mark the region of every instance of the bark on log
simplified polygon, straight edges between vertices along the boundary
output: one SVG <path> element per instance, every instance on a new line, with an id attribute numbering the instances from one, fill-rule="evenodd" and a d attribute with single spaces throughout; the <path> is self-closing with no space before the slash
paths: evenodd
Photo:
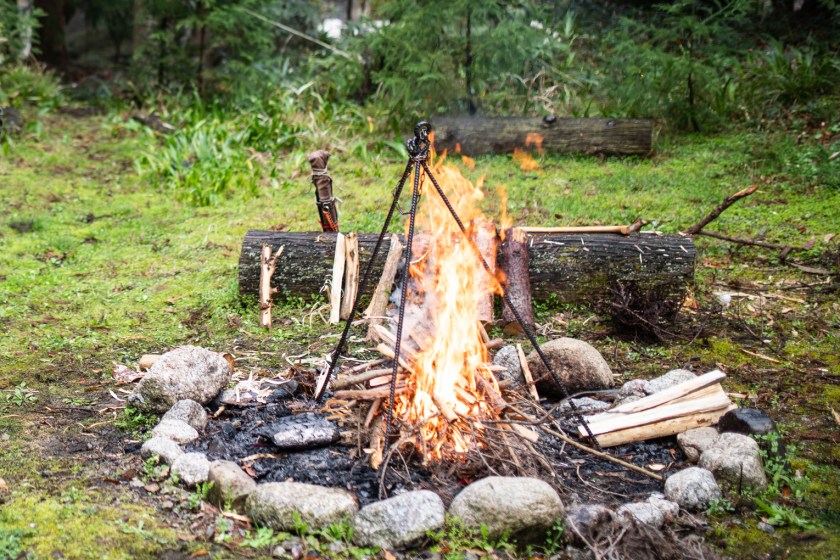
<path id="1" fill-rule="evenodd" d="M 499 266 L 504 273 L 505 281 L 505 290 L 511 302 L 529 328 L 533 331 L 535 324 L 535 317 L 533 309 L 530 283 L 529 266 L 529 256 L 525 232 L 518 228 L 511 228 L 506 232 L 505 239 L 502 243 L 499 258 Z M 511 335 L 525 334 L 513 313 L 507 306 L 503 305 L 504 332 Z"/>
<path id="2" fill-rule="evenodd" d="M 524 149 L 530 147 L 549 152 L 618 155 L 629 155 L 648 154 L 651 150 L 653 123 L 652 119 L 627 119 L 528 117 L 500 118 L 465 117 L 461 118 L 438 118 L 433 121 L 435 149 L 439 152 L 445 149 L 454 154 L 459 146 L 461 152 L 468 155 L 511 153 L 515 148 Z"/>
<path id="3" fill-rule="evenodd" d="M 679 235 L 658 235 L 641 233 L 628 236 L 612 234 L 533 234 L 528 236 L 529 272 L 533 301 L 538 302 L 579 303 L 594 304 L 619 289 L 630 294 L 638 304 L 647 301 L 668 301 L 678 307 L 682 301 L 687 287 L 693 280 L 695 257 L 693 238 Z M 336 234 L 315 232 L 279 232 L 250 230 L 245 237 L 239 263 L 240 295 L 254 297 L 258 294 L 260 251 L 263 243 L 269 243 L 275 249 L 284 245 L 285 249 L 277 264 L 276 301 L 297 298 L 309 299 L 329 283 L 335 251 Z M 363 271 L 371 254 L 377 234 L 358 234 L 360 262 Z M 386 238 L 373 271 L 374 278 L 380 277 L 390 241 Z M 376 283 L 369 282 L 365 296 L 369 296 Z"/>

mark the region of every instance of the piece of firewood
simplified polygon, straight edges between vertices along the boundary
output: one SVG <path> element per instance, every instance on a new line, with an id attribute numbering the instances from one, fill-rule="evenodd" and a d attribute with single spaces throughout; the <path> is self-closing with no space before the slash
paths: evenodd
<path id="1" fill-rule="evenodd" d="M 510 228 L 506 233 L 500 249 L 499 265 L 504 274 L 504 286 L 508 299 L 522 318 L 526 326 L 533 332 L 535 325 L 535 317 L 532 302 L 529 269 L 528 239 L 523 228 Z M 524 330 L 517 320 L 513 312 L 508 306 L 504 304 L 503 308 L 504 332 L 510 335 L 519 335 L 524 334 Z"/>
<path id="2" fill-rule="evenodd" d="M 358 236 L 354 233 L 350 233 L 345 236 L 345 266 L 344 289 L 340 311 L 340 320 L 346 320 L 349 318 L 359 287 L 359 265 L 360 267 Z"/>
<path id="3" fill-rule="evenodd" d="M 498 248 L 498 237 L 495 225 L 492 220 L 485 218 L 475 218 L 471 224 L 472 238 L 482 257 L 489 267 L 492 274 L 488 275 L 482 264 L 478 263 L 479 274 L 478 293 L 474 295 L 478 298 L 477 317 L 483 324 L 492 324 L 494 316 L 494 296 L 496 281 L 494 276 L 496 271 L 496 263 Z"/>
<path id="4" fill-rule="evenodd" d="M 346 388 L 357 384 L 364 383 L 382 375 L 392 373 L 392 368 L 382 368 L 380 369 L 374 369 L 357 375 L 349 376 L 339 376 L 333 383 L 333 388 L 337 390 Z"/>
<path id="5" fill-rule="evenodd" d="M 590 430 L 593 435 L 597 435 L 660 422 L 689 415 L 713 411 L 729 406 L 732 402 L 720 386 L 716 385 L 717 389 L 710 395 L 705 395 L 677 402 L 670 402 L 631 414 L 620 413 L 614 414 L 607 412 L 585 418 Z M 581 435 L 588 435 L 584 427 L 580 426 Z"/>
<path id="6" fill-rule="evenodd" d="M 633 413 L 649 409 L 690 394 L 705 388 L 719 383 L 726 378 L 725 374 L 719 370 L 714 370 L 695 378 L 681 383 L 638 400 L 618 406 L 603 414 Z"/>
<path id="7" fill-rule="evenodd" d="M 345 248 L 345 235 L 337 233 L 332 272 L 332 276 L 330 288 L 330 303 L 331 307 L 330 311 L 329 322 L 333 324 L 338 323 L 340 319 L 341 303 L 341 296 L 345 266 L 346 255 Z"/>
<path id="8" fill-rule="evenodd" d="M 403 251 L 403 246 L 397 235 L 391 235 L 390 244 L 384 267 L 378 283 L 375 289 L 368 307 L 364 314 L 368 319 L 368 332 L 367 336 L 368 340 L 374 340 L 373 330 L 376 325 L 382 324 L 386 311 L 391 291 Z"/>
<path id="9" fill-rule="evenodd" d="M 390 387 L 383 388 L 366 390 L 346 390 L 336 391 L 332 397 L 336 399 L 369 400 L 374 400 L 380 398 L 384 398 L 386 399 L 390 397 Z M 405 386 L 395 388 L 395 395 L 403 394 L 406 390 Z"/>
<path id="10" fill-rule="evenodd" d="M 383 461 L 386 430 L 386 420 L 382 414 L 376 416 L 371 425 L 370 432 L 370 440 L 366 451 L 370 453 L 370 465 L 373 470 L 377 470 Z"/>
<path id="11" fill-rule="evenodd" d="M 502 347 L 507 343 L 503 339 L 499 338 L 494 338 L 496 339 L 492 339 L 485 343 L 485 347 L 489 350 L 490 349 L 497 349 Z"/>
<path id="12" fill-rule="evenodd" d="M 380 343 L 375 348 L 379 353 L 393 360 L 395 356 L 393 347 L 385 343 Z M 399 361 L 399 365 L 404 369 L 408 371 L 412 371 L 410 366 L 403 356 L 401 356 Z M 403 354 L 402 349 L 401 350 L 401 354 Z"/>
<path id="13" fill-rule="evenodd" d="M 278 290 L 271 287 L 271 279 L 275 272 L 277 261 L 284 250 L 284 246 L 279 247 L 273 255 L 271 245 L 263 244 L 261 251 L 260 268 L 261 272 L 260 277 L 259 299 L 260 309 L 260 315 L 259 322 L 260 326 L 267 329 L 271 329 L 271 309 L 273 305 L 273 296 Z"/>
<path id="14" fill-rule="evenodd" d="M 715 425 L 723 415 L 730 410 L 737 408 L 735 404 L 731 404 L 714 410 L 689 414 L 658 422 L 597 435 L 594 437 L 602 447 L 608 447 L 674 435 L 691 429 Z"/>
<path id="15" fill-rule="evenodd" d="M 516 347 L 519 360 L 523 375 L 530 394 L 537 403 L 541 401 L 529 366 L 521 344 L 517 344 Z"/>
<path id="16" fill-rule="evenodd" d="M 372 402 L 365 419 L 364 424 L 364 429 L 369 429 L 381 406 L 383 399 L 377 398 Z"/>

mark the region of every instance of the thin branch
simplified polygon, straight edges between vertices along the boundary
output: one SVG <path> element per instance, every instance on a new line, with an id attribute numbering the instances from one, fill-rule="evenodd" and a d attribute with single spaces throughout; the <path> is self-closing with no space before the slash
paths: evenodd
<path id="1" fill-rule="evenodd" d="M 741 190 L 727 198 L 702 220 L 682 232 L 689 235 L 695 235 L 700 233 L 704 227 L 717 218 L 721 213 L 738 200 L 752 194 L 759 188 L 757 184 Z"/>

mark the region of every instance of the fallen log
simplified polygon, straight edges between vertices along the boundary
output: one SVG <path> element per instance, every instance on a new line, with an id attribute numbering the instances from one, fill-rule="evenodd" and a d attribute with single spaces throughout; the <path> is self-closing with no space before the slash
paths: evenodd
<path id="1" fill-rule="evenodd" d="M 653 129 L 653 119 L 561 118 L 549 117 L 528 117 L 491 118 L 487 117 L 438 118 L 433 121 L 435 149 L 439 152 L 446 150 L 452 153 L 459 151 L 470 156 L 486 154 L 511 153 L 516 149 L 532 147 L 545 152 L 617 155 L 643 155 L 651 152 Z"/>
<path id="2" fill-rule="evenodd" d="M 686 289 L 694 280 L 695 249 L 692 237 L 643 233 L 626 236 L 614 234 L 534 234 L 527 235 L 528 265 L 532 299 L 537 302 L 550 302 L 591 304 L 607 299 L 619 286 L 641 304 L 647 301 L 667 301 L 678 307 L 684 297 Z M 250 230 L 245 237 L 239 262 L 240 295 L 254 298 L 258 293 L 260 269 L 260 252 L 264 242 L 275 250 L 281 246 L 286 247 L 278 261 L 275 275 L 276 301 L 317 296 L 325 284 L 329 284 L 335 257 L 336 234 L 313 232 L 281 232 Z M 358 237 L 360 268 L 364 270 L 377 238 L 376 234 L 359 233 Z M 374 279 L 380 277 L 390 241 L 386 238 L 372 273 Z M 370 281 L 364 296 L 370 296 L 377 282 Z"/>

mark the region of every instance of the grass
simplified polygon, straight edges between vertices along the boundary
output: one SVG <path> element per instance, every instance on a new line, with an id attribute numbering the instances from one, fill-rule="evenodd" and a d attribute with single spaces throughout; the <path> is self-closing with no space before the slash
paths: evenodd
<path id="1" fill-rule="evenodd" d="M 0 472 L 10 487 L 0 522 L 0 549 L 27 550 L 41 557 L 63 550 L 68 557 L 98 556 L 110 549 L 114 558 L 151 556 L 180 545 L 152 499 L 141 499 L 124 485 L 103 484 L 118 472 L 143 469 L 137 457 L 120 455 L 126 439 L 141 437 L 145 420 L 102 409 L 115 403 L 105 391 L 114 362 L 132 364 L 140 355 L 191 342 L 224 351 L 237 346 L 281 353 L 262 357 L 260 368 L 280 368 L 283 353 L 322 352 L 331 342 L 320 338 L 330 328 L 301 320 L 306 311 L 294 303 L 275 309 L 279 327 L 267 333 L 258 329 L 256 306 L 239 301 L 236 275 L 239 247 L 247 229 L 281 226 L 289 230 L 315 230 L 317 219 L 305 165 L 306 141 L 278 157 L 277 179 L 253 185 L 256 196 L 221 197 L 215 206 L 198 207 L 185 204 L 135 170 L 135 157 L 156 147 L 158 138 L 113 116 L 76 119 L 62 115 L 41 116 L 40 132 L 18 140 L 0 159 L 0 355 L 0 392 L 21 398 L 0 398 L 0 434 L 9 434 L 0 448 Z M 654 221 L 661 231 L 677 232 L 696 221 L 726 196 L 750 184 L 760 183 L 760 191 L 727 211 L 712 228 L 744 238 L 765 231 L 768 241 L 803 243 L 812 237 L 818 242 L 801 262 L 822 266 L 833 245 L 823 238 L 840 230 L 840 189 L 829 183 L 839 161 L 820 163 L 818 174 L 808 165 L 808 147 L 795 144 L 786 133 L 736 132 L 661 140 L 652 159 L 549 156 L 539 158 L 541 172 L 522 172 L 509 156 L 482 157 L 466 175 L 475 180 L 486 175 L 485 211 L 496 215 L 501 207 L 497 186 L 506 186 L 510 211 L 517 222 L 538 225 L 631 223 L 637 216 Z M 544 309 L 539 315 L 560 331 L 586 337 L 599 347 L 622 378 L 659 375 L 668 368 L 689 363 L 699 370 L 725 366 L 732 389 L 755 393 L 760 407 L 773 408 L 795 436 L 829 438 L 806 440 L 800 458 L 820 475 L 812 478 L 816 489 L 802 506 L 820 521 L 813 551 L 836 538 L 837 514 L 824 513 L 835 493 L 840 458 L 831 444 L 830 407 L 840 411 L 840 393 L 828 382 L 840 375 L 836 337 L 840 310 L 830 294 L 783 292 L 808 302 L 738 300 L 711 331 L 690 344 L 656 345 L 612 333 L 606 323 L 585 310 Z M 364 139 L 355 144 L 337 140 L 331 168 L 342 203 L 342 230 L 377 231 L 403 163 L 394 146 L 368 150 Z M 819 279 L 779 265 L 773 253 L 699 239 L 696 299 L 708 307 L 714 290 L 745 285 L 773 291 L 781 280 L 812 283 Z M 111 444 L 78 472 L 72 472 L 80 457 L 68 447 L 102 439 Z M 746 333 L 744 323 L 780 348 L 781 358 Z M 55 490 L 73 483 L 76 499 L 66 502 Z M 780 361 L 776 363 L 743 352 L 745 348 Z"/>

